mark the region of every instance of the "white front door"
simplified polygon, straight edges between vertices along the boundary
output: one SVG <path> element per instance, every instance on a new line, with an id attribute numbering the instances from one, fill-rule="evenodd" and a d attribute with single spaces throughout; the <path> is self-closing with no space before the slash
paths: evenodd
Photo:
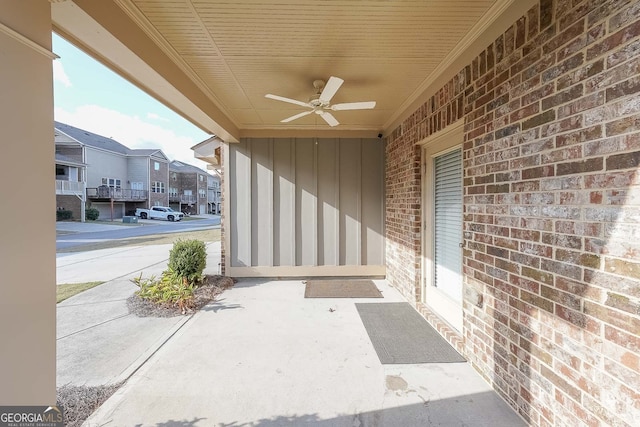
<path id="1" fill-rule="evenodd" d="M 433 286 L 461 305 L 462 299 L 462 209 L 462 151 L 460 147 L 452 151 L 437 156 L 432 159 L 434 172 L 434 201 L 433 206 L 434 222 L 433 242 L 434 248 L 434 269 Z"/>
<path id="2" fill-rule="evenodd" d="M 424 259 L 424 302 L 458 331 L 462 332 L 462 305 L 463 285 L 462 262 L 463 232 L 463 205 L 462 134 L 452 133 L 427 145 L 423 152 L 423 201 L 424 223 L 423 243 Z"/>

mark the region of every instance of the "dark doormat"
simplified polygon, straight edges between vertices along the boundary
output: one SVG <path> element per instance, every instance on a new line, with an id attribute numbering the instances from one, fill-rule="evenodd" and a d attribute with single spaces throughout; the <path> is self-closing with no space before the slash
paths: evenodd
<path id="1" fill-rule="evenodd" d="M 465 362 L 464 358 L 412 307 L 407 303 L 359 303 L 355 304 L 362 321 L 379 358 L 382 364 L 452 363 Z"/>
<path id="2" fill-rule="evenodd" d="M 306 283 L 305 294 L 305 298 L 384 298 L 372 280 L 354 280 L 350 279 L 338 280 L 308 280 Z"/>

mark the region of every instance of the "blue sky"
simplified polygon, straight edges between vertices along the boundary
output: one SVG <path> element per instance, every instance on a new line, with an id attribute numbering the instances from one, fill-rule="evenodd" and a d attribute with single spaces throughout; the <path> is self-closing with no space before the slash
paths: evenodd
<path id="1" fill-rule="evenodd" d="M 53 34 L 53 51 L 61 57 L 54 62 L 54 104 L 55 120 L 105 136 L 109 137 L 131 148 L 160 148 L 172 160 L 178 160 L 195 165 L 204 169 L 207 164 L 194 158 L 193 152 L 190 147 L 208 138 L 207 134 L 162 104 L 85 54 L 63 39 Z"/>

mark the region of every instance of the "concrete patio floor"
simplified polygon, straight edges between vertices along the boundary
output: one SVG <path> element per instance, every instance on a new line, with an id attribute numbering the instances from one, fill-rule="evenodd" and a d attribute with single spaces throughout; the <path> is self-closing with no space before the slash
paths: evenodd
<path id="1" fill-rule="evenodd" d="M 221 298 L 193 316 L 99 409 L 86 421 L 85 426 L 295 426 L 299 425 L 342 426 L 514 426 L 526 425 L 491 389 L 468 363 L 405 365 L 381 365 L 355 308 L 355 302 L 402 302 L 401 296 L 383 280 L 375 282 L 383 292 L 384 300 L 348 299 L 304 299 L 304 284 L 300 281 L 241 280 L 234 288 L 226 291 Z"/>

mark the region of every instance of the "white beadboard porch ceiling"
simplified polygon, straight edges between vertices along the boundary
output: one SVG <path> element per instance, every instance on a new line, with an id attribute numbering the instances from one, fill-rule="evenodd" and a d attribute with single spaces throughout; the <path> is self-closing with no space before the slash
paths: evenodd
<path id="1" fill-rule="evenodd" d="M 112 0 L 182 71 L 217 108 L 227 122 L 232 124 L 238 136 L 265 131 L 296 130 L 387 131 L 425 91 L 443 69 L 502 14 L 517 3 L 532 3 L 522 0 L 254 0 Z M 268 93 L 305 101 L 314 93 L 313 80 L 327 80 L 332 75 L 346 80 L 331 102 L 377 101 L 374 110 L 332 112 L 341 125 L 332 129 L 315 113 L 284 125 L 280 120 L 306 110 L 302 107 L 265 98 Z M 73 0 L 100 24 L 102 5 L 83 0 Z M 54 26 L 70 34 L 67 24 L 54 13 Z M 120 36 L 118 40 L 126 46 L 129 42 Z M 100 57 L 101 51 L 95 49 L 94 56 Z"/>

